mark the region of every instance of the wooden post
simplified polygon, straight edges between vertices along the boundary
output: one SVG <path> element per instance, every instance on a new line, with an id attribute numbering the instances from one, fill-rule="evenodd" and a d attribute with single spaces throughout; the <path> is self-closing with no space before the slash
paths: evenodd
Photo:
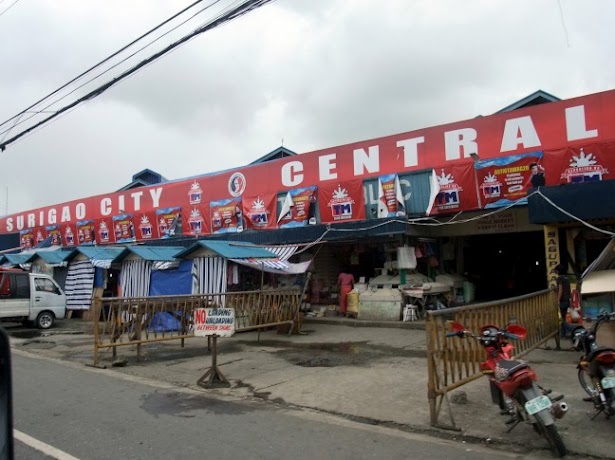
<path id="1" fill-rule="evenodd" d="M 198 379 L 197 384 L 198 385 L 204 388 L 211 388 L 230 387 L 230 383 L 224 376 L 220 370 L 217 365 L 217 335 L 213 335 L 212 344 L 213 348 L 212 353 L 212 366 L 203 376 Z"/>

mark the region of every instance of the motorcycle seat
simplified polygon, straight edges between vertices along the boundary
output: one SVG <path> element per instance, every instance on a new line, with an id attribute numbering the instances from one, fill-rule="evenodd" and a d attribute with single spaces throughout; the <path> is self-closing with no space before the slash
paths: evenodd
<path id="1" fill-rule="evenodd" d="M 589 361 L 591 361 L 598 355 L 603 352 L 615 352 L 615 349 L 606 347 L 599 347 L 599 348 L 590 352 L 586 359 Z"/>
<path id="2" fill-rule="evenodd" d="M 513 360 L 502 360 L 497 363 L 495 370 L 495 376 L 500 380 L 504 380 L 508 378 L 512 374 L 522 369 L 529 367 L 527 363 L 523 361 Z"/>

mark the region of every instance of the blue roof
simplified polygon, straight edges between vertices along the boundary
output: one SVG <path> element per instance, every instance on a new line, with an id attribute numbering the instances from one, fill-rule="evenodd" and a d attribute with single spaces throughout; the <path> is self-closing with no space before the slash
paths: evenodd
<path id="1" fill-rule="evenodd" d="M 68 256 L 72 253 L 72 250 L 50 250 L 46 251 L 37 251 L 29 258 L 28 262 L 32 262 L 36 257 L 40 257 L 44 262 L 50 265 L 58 265 L 64 262 Z"/>
<path id="2" fill-rule="evenodd" d="M 267 259 L 272 259 L 277 258 L 276 254 L 266 249 L 250 243 L 226 241 L 200 240 L 176 255 L 177 258 L 183 258 L 192 253 L 200 249 L 208 249 L 222 257 L 230 259 L 248 259 L 252 258 Z"/>
<path id="3" fill-rule="evenodd" d="M 0 259 L 0 264 L 4 264 L 8 262 L 13 265 L 18 265 L 23 264 L 28 262 L 33 255 L 32 253 L 20 253 L 16 254 L 4 254 Z"/>
<path id="4" fill-rule="evenodd" d="M 533 93 L 503 108 L 495 113 L 500 113 L 509 112 L 518 109 L 534 105 L 551 102 L 555 102 L 560 100 L 560 99 L 542 90 L 538 90 Z"/>
<path id="5" fill-rule="evenodd" d="M 112 260 L 120 254 L 125 247 L 111 247 L 89 246 L 82 246 L 76 248 L 67 256 L 65 260 L 71 260 L 75 258 L 78 254 L 82 254 L 86 256 L 89 260 Z"/>
<path id="6" fill-rule="evenodd" d="M 124 249 L 114 258 L 113 262 L 116 263 L 120 262 L 131 254 L 134 254 L 140 258 L 145 260 L 158 262 L 169 261 L 173 261 L 177 260 L 175 256 L 181 251 L 186 248 L 179 246 L 148 246 L 136 245 L 134 246 L 129 246 Z"/>

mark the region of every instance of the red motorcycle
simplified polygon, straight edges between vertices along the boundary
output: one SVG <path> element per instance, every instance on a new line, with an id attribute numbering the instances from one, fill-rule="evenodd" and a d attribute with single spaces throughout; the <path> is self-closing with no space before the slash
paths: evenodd
<path id="1" fill-rule="evenodd" d="M 526 330 L 521 326 L 514 324 L 510 325 L 504 330 L 492 325 L 483 326 L 477 336 L 459 323 L 452 323 L 452 332 L 446 333 L 447 337 L 471 337 L 478 341 L 485 349 L 487 358 L 480 366 L 483 373 L 489 378 L 491 394 L 493 403 L 499 405 L 502 414 L 511 417 L 505 422 L 509 426 L 508 433 L 522 421 L 530 422 L 538 433 L 545 437 L 554 453 L 561 457 L 566 454 L 566 448 L 556 427 L 555 420 L 563 417 L 568 409 L 566 402 L 561 402 L 563 395 L 552 397 L 550 391 L 537 384 L 538 376 L 525 361 L 511 359 L 514 346 L 507 341 L 511 339 L 517 340 L 526 338 Z"/>
<path id="2" fill-rule="evenodd" d="M 577 366 L 579 383 L 589 396 L 589 400 L 593 402 L 596 412 L 592 419 L 596 418 L 600 413 L 604 413 L 608 419 L 615 414 L 615 349 L 611 348 L 599 347 L 596 340 L 597 332 L 600 325 L 615 318 L 615 313 L 608 313 L 603 311 L 598 316 L 595 323 L 590 328 L 578 327 L 572 331 L 573 343 L 576 350 L 583 353 Z"/>

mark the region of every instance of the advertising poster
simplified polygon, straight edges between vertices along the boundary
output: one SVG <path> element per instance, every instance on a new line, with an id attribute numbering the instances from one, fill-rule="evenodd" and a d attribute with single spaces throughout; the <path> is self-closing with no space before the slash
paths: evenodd
<path id="1" fill-rule="evenodd" d="M 50 238 L 50 245 L 53 246 L 62 246 L 62 236 L 61 232 L 60 225 L 51 225 L 46 227 L 47 237 L 48 238 Z"/>
<path id="2" fill-rule="evenodd" d="M 122 215 L 112 216 L 113 228 L 113 233 L 116 243 L 126 243 L 135 241 L 135 231 L 133 219 L 134 219 L 134 214 L 120 214 Z"/>
<path id="3" fill-rule="evenodd" d="M 275 194 L 268 194 L 249 197 L 243 197 L 242 202 L 245 227 L 252 229 L 270 229 L 276 227 L 275 214 L 275 210 L 276 198 Z"/>
<path id="4" fill-rule="evenodd" d="M 95 244 L 97 238 L 96 237 L 95 223 L 93 219 L 87 220 L 77 221 L 76 225 L 77 231 L 77 237 L 78 245 L 91 245 Z"/>
<path id="5" fill-rule="evenodd" d="M 61 232 L 62 236 L 63 246 L 71 248 L 77 246 L 78 244 L 76 225 L 71 223 L 61 224 Z"/>
<path id="6" fill-rule="evenodd" d="M 114 243 L 115 239 L 114 235 L 112 231 L 113 225 L 112 219 L 108 218 L 104 218 L 95 220 L 95 224 L 96 242 L 99 244 L 105 244 Z"/>
<path id="7" fill-rule="evenodd" d="M 475 209 L 479 207 L 478 202 L 476 177 L 476 173 L 473 160 L 467 162 L 435 168 L 435 177 L 437 184 L 434 184 L 437 191 L 430 215 L 449 214 Z"/>
<path id="8" fill-rule="evenodd" d="M 182 214 L 181 212 L 183 234 L 197 236 L 209 233 L 209 211 L 208 206 L 202 205 L 194 205 L 189 207 L 187 213 L 185 210 L 186 208 L 182 208 Z"/>
<path id="9" fill-rule="evenodd" d="M 339 183 L 332 182 L 325 185 L 321 186 L 319 191 L 320 199 L 318 204 L 320 209 L 320 219 L 322 223 L 331 223 L 348 221 L 361 220 L 366 218 L 364 199 L 363 180 L 354 180 L 356 181 L 338 182 Z"/>
<path id="10" fill-rule="evenodd" d="M 317 196 L 317 186 L 311 186 L 309 187 L 301 188 L 290 190 L 285 194 L 282 203 L 278 202 L 279 209 L 277 223 L 279 228 L 284 228 L 304 226 L 308 224 L 312 225 L 317 223 L 315 215 Z"/>
<path id="11" fill-rule="evenodd" d="M 135 237 L 137 241 L 145 241 L 159 238 L 158 231 L 158 227 L 156 219 L 156 213 L 153 211 L 145 213 L 137 214 L 137 223 L 135 231 Z"/>
<path id="12" fill-rule="evenodd" d="M 235 312 L 233 308 L 198 308 L 194 310 L 194 336 L 211 336 L 215 335 L 221 337 L 231 337 L 235 331 Z"/>
<path id="13" fill-rule="evenodd" d="M 41 247 L 45 242 L 47 238 L 47 233 L 45 227 L 37 227 L 32 230 L 32 232 L 34 236 L 34 247 Z"/>
<path id="14" fill-rule="evenodd" d="M 25 229 L 20 231 L 20 244 L 21 250 L 30 249 L 35 245 L 34 233 L 32 229 Z"/>
<path id="15" fill-rule="evenodd" d="M 157 210 L 156 215 L 157 229 L 159 237 L 163 239 L 169 238 L 175 235 L 176 233 L 179 222 L 181 209 L 180 207 L 172 207 Z"/>
<path id="16" fill-rule="evenodd" d="M 615 141 L 600 143 L 588 143 L 579 147 L 545 151 L 544 161 L 547 185 L 553 185 L 590 182 L 612 179 L 615 171 Z"/>
<path id="17" fill-rule="evenodd" d="M 243 231 L 244 227 L 243 211 L 242 210 L 241 198 L 231 198 L 229 199 L 214 201 L 210 202 L 211 229 L 211 233 L 235 233 Z"/>
<path id="18" fill-rule="evenodd" d="M 405 216 L 405 203 L 398 176 L 397 174 L 390 174 L 388 175 L 380 176 L 378 180 L 378 218 L 401 216 Z"/>
<path id="19" fill-rule="evenodd" d="M 535 152 L 498 158 L 494 159 L 477 161 L 475 165 L 479 189 L 480 200 L 483 208 L 494 208 L 506 206 L 513 204 L 527 204 L 527 191 L 534 187 L 546 185 L 546 171 L 542 164 L 543 151 Z"/>

